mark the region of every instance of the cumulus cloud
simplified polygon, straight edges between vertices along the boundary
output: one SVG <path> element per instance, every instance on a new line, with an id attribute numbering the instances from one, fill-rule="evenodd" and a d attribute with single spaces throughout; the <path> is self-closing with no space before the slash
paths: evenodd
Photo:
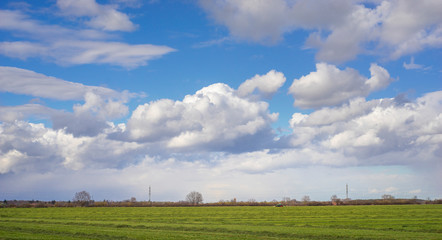
<path id="1" fill-rule="evenodd" d="M 99 4 L 94 0 L 58 0 L 57 5 L 62 12 L 62 13 L 70 16 L 83 17 L 90 17 L 91 19 L 86 23 L 90 26 L 95 28 L 102 29 L 108 31 L 131 31 L 135 30 L 136 26 L 132 23 L 127 15 L 123 13 L 116 10 L 116 5 L 103 5 Z"/>
<path id="2" fill-rule="evenodd" d="M 381 4 L 375 9 L 370 9 L 360 5 L 354 5 L 350 8 L 347 9 L 345 20 L 328 28 L 328 34 L 323 32 L 320 26 L 318 31 L 312 32 L 306 42 L 306 47 L 311 47 L 319 49 L 316 55 L 317 60 L 323 61 L 339 63 L 354 59 L 358 54 L 370 51 L 376 52 L 376 51 L 367 47 L 367 43 L 373 42 L 381 44 L 378 40 L 378 26 L 382 24 L 383 5 Z M 381 50 L 378 54 L 382 54 Z"/>
<path id="3" fill-rule="evenodd" d="M 270 98 L 273 94 L 277 92 L 280 87 L 285 83 L 286 79 L 283 73 L 274 70 L 270 70 L 267 74 L 263 75 L 255 75 L 254 77 L 247 80 L 240 85 L 237 91 L 237 94 L 242 97 L 250 96 L 256 93 L 258 97 Z"/>
<path id="4" fill-rule="evenodd" d="M 401 1 L 393 0 L 376 2 L 374 8 L 367 7 L 359 1 L 342 0 L 326 1 L 316 1 L 300 0 L 296 1 L 282 0 L 268 1 L 250 0 L 244 1 L 222 0 L 213 0 L 209 1 L 199 1 L 201 7 L 218 23 L 226 26 L 232 36 L 242 39 L 266 43 L 274 43 L 282 39 L 284 34 L 300 29 L 305 29 L 312 32 L 306 42 L 306 47 L 312 47 L 318 49 L 316 58 L 321 61 L 340 63 L 353 59 L 359 54 L 374 53 L 378 55 L 393 59 L 409 54 L 420 51 L 425 48 L 438 48 L 442 46 L 442 19 L 440 14 L 442 7 L 441 1 L 429 0 L 422 1 L 418 4 L 411 0 Z"/>
<path id="5" fill-rule="evenodd" d="M 73 107 L 73 112 L 56 111 L 55 113 L 51 114 L 51 118 L 53 125 L 53 129 L 62 129 L 69 133 L 73 134 L 75 136 L 95 136 L 103 132 L 108 129 L 113 127 L 113 123 L 108 121 L 110 120 L 120 118 L 126 116 L 129 110 L 124 101 L 118 100 L 107 99 L 90 92 L 85 95 L 84 104 L 75 104 Z"/>
<path id="6" fill-rule="evenodd" d="M 387 87 L 393 80 L 389 75 L 388 71 L 376 64 L 372 64 L 370 67 L 371 78 L 367 78 L 359 74 L 357 70 L 351 68 L 347 68 L 343 70 L 338 69 L 336 66 L 323 63 L 318 63 L 316 66 L 317 70 L 309 74 L 298 79 L 295 79 L 289 89 L 289 93 L 293 95 L 295 99 L 294 105 L 303 108 L 318 108 L 324 106 L 329 106 L 338 105 L 347 101 L 350 99 L 361 96 L 367 96 L 372 92 Z"/>
<path id="7" fill-rule="evenodd" d="M 28 169 L 39 172 L 46 172 L 61 167 L 76 170 L 81 169 L 86 166 L 91 167 L 111 167 L 115 168 L 129 164 L 135 161 L 135 157 L 130 157 L 132 152 L 139 148 L 138 144 L 134 143 L 120 142 L 108 139 L 103 134 L 93 137 L 76 137 L 72 134 L 66 133 L 63 129 L 55 130 L 47 128 L 42 124 L 37 124 L 19 121 L 8 123 L 0 123 L 0 156 L 2 156 L 0 163 L 1 173 L 26 171 Z"/>
<path id="8" fill-rule="evenodd" d="M 0 23 L 0 29 L 8 31 L 12 33 L 19 33 L 20 40 L 0 42 L 0 54 L 14 58 L 24 59 L 36 57 L 62 65 L 97 64 L 107 64 L 121 66 L 130 69 L 145 65 L 151 60 L 176 50 L 166 46 L 162 46 L 147 44 L 129 44 L 121 42 L 111 41 L 115 36 L 110 35 L 105 32 L 91 29 L 83 29 L 75 30 L 55 25 L 50 25 L 31 19 L 25 14 L 18 11 L 0 10 L 0 17 L 7 20 Z M 82 1 L 66 1 L 66 9 L 70 9 L 72 14 L 83 11 L 90 11 L 82 7 L 87 7 L 89 3 L 96 4 L 95 1 L 86 1 L 85 5 L 81 5 Z M 114 22 L 104 19 L 103 22 L 114 25 Z M 117 17 L 115 23 L 123 24 Z M 92 12 L 96 10 L 91 9 Z"/>
<path id="9" fill-rule="evenodd" d="M 395 46 L 392 54 L 392 58 L 398 58 L 403 55 L 416 52 L 428 47 L 442 47 L 442 17 L 440 13 L 442 9 L 442 2 L 435 0 L 426 0 L 422 1 L 418 4 L 411 0 L 407 0 L 405 1 L 393 1 L 386 3 L 386 15 L 382 25 L 380 38 L 382 42 L 391 46 Z"/>
<path id="10" fill-rule="evenodd" d="M 133 113 L 127 124 L 126 133 L 130 139 L 138 141 L 165 141 L 169 148 L 182 149 L 208 149 L 215 150 L 238 149 L 247 145 L 244 141 L 248 140 L 252 148 L 259 147 L 258 142 L 268 141 L 271 134 L 270 123 L 276 121 L 278 114 L 268 112 L 268 102 L 254 101 L 237 96 L 235 90 L 224 84 L 218 83 L 204 88 L 198 91 L 193 95 L 188 95 L 181 101 L 174 101 L 167 99 L 163 99 L 139 106 Z"/>
<path id="11" fill-rule="evenodd" d="M 0 151 L 0 174 L 6 173 L 10 171 L 24 159 L 26 158 L 26 154 L 20 152 L 14 149 L 2 154 Z"/>
<path id="12" fill-rule="evenodd" d="M 87 92 L 84 99 L 86 102 L 82 105 L 74 105 L 74 112 L 79 114 L 87 112 L 91 112 L 95 114 L 99 118 L 109 119 L 118 118 L 124 116 L 128 113 L 128 108 L 124 105 L 122 101 L 114 101 L 111 99 L 103 99 L 102 96 L 95 94 L 92 92 Z"/>
<path id="13" fill-rule="evenodd" d="M 1 162 L 2 173 L 13 171 L 15 172 L 22 171 L 29 169 L 39 171 L 43 169 L 47 171 L 56 166 L 56 158 L 53 154 L 57 150 L 54 148 L 50 149 L 35 142 L 35 140 L 44 140 L 42 137 L 45 132 L 42 124 L 34 124 L 17 121 L 12 123 L 4 123 L 0 124 L 0 155 L 6 158 Z M 40 159 L 44 161 L 39 161 Z"/>
<path id="14" fill-rule="evenodd" d="M 290 121 L 294 133 L 289 137 L 291 147 L 278 149 L 267 143 L 243 152 L 233 152 L 230 145 L 256 144 L 256 138 L 269 137 L 266 125 L 259 125 L 253 130 L 253 119 L 262 118 L 270 124 L 274 115 L 269 113 L 266 104 L 237 96 L 236 91 L 223 84 L 214 84 L 186 97 L 182 101 L 162 100 L 139 106 L 126 126 L 108 126 L 106 130 L 93 136 L 77 136 L 64 129 L 51 129 L 41 125 L 18 120 L 0 123 L 0 175 L 4 199 L 43 186 L 58 189 L 69 197 L 78 188 L 90 187 L 92 192 L 105 189 L 108 195 L 99 198 L 128 198 L 124 194 L 132 196 L 145 192 L 145 187 L 140 187 L 138 182 L 149 182 L 159 189 L 157 195 L 167 200 L 177 200 L 196 187 L 211 201 L 235 197 L 268 200 L 277 196 L 301 197 L 313 192 L 312 198 L 326 200 L 332 195 L 336 185 L 344 186 L 348 179 L 356 179 L 351 187 L 359 188 L 358 197 L 379 197 L 380 190 L 369 192 L 370 189 L 389 189 L 385 182 L 395 181 L 395 195 L 404 192 L 411 195 L 420 177 L 397 168 L 392 174 L 370 170 L 370 166 L 386 165 L 383 170 L 400 166 L 431 166 L 432 172 L 424 171 L 423 175 L 438 176 L 439 172 L 433 166 L 441 159 L 442 135 L 441 114 L 442 92 L 434 92 L 410 102 L 399 99 L 382 99 L 367 101 L 359 97 L 339 107 L 325 108 L 307 114 L 295 113 Z M 102 100 L 91 94 L 83 105 L 77 105 L 76 110 L 100 114 L 100 109 L 95 108 Z M 126 127 L 126 131 L 142 131 L 138 139 L 120 139 L 108 136 Z M 172 141 L 188 134 L 194 134 L 202 139 L 183 138 L 189 145 L 172 145 Z M 321 191 L 302 187 L 306 181 L 323 181 Z M 171 179 L 183 179 L 182 192 L 176 193 L 177 183 Z M 17 177 L 20 181 L 19 190 L 7 186 Z M 200 151 L 182 153 L 183 148 L 208 149 L 208 153 Z M 260 186 L 266 189 L 251 195 L 250 186 Z M 32 111 L 44 110 L 40 105 L 21 106 Z M 78 180 L 66 190 L 61 185 L 73 179 Z M 434 194 L 435 185 L 422 193 Z M 244 136 L 251 136 L 254 141 L 244 141 Z M 109 182 L 115 182 L 111 189 L 107 187 Z M 349 168 L 362 165 L 369 168 Z M 134 119 L 137 125 L 129 126 Z M 0 107 L 0 117 L 4 117 Z M 326 174 L 329 178 L 319 178 Z M 163 148 L 155 150 L 159 145 Z"/>
<path id="15" fill-rule="evenodd" d="M 356 156 L 360 164 L 426 164 L 440 159 L 440 149 L 442 145 L 442 125 L 440 120 L 442 116 L 437 109 L 441 108 L 442 92 L 433 92 L 419 98 L 414 102 L 405 102 L 394 99 L 383 99 L 367 101 L 361 98 L 353 100 L 343 106 L 332 108 L 324 108 L 309 114 L 295 113 L 290 121 L 293 129 L 293 137 L 291 141 L 293 146 L 308 146 L 312 144 L 328 150 L 340 152 L 347 156 Z"/>

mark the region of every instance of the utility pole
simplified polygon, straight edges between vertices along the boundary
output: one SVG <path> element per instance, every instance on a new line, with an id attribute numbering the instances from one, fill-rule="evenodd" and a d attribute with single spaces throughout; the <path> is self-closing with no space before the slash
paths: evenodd
<path id="1" fill-rule="evenodd" d="M 151 203 L 151 187 L 149 184 L 149 203 Z"/>
<path id="2" fill-rule="evenodd" d="M 348 200 L 348 184 L 346 184 L 346 200 Z"/>

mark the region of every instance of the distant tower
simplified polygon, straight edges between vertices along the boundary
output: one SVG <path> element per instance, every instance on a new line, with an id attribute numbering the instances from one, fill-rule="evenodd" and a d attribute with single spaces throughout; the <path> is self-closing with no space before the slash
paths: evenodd
<path id="1" fill-rule="evenodd" d="M 151 187 L 149 184 L 149 204 L 151 201 Z"/>
<path id="2" fill-rule="evenodd" d="M 348 184 L 346 184 L 346 199 L 348 199 Z"/>

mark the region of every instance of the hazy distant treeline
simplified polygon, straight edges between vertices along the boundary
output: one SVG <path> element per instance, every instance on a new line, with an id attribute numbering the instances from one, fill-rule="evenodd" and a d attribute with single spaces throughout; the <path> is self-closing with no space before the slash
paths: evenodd
<path id="1" fill-rule="evenodd" d="M 428 200 L 417 199 L 413 198 L 414 199 L 375 199 L 353 200 L 325 201 L 298 201 L 294 200 L 286 201 L 264 201 L 260 202 L 256 201 L 222 201 L 210 203 L 203 203 L 195 205 L 185 201 L 171 202 L 159 202 L 137 201 L 91 201 L 83 202 L 79 201 L 75 202 L 71 201 L 44 201 L 32 200 L 28 201 L 24 200 L 5 200 L 0 203 L 0 208 L 16 207 L 17 208 L 37 208 L 60 207 L 179 207 L 202 206 L 318 206 L 341 205 L 390 205 L 413 204 L 442 204 L 442 199 Z"/>

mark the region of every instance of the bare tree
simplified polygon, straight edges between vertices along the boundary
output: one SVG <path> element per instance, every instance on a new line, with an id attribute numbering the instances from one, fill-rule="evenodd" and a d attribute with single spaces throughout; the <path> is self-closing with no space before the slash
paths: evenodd
<path id="1" fill-rule="evenodd" d="M 303 197 L 302 200 L 304 202 L 310 202 L 310 197 L 307 195 Z"/>
<path id="2" fill-rule="evenodd" d="M 203 202 L 203 198 L 201 193 L 194 191 L 193 191 L 188 194 L 187 193 L 186 200 L 186 201 L 194 205 L 198 205 L 198 204 Z"/>
<path id="3" fill-rule="evenodd" d="M 84 206 L 88 205 L 90 203 L 92 199 L 90 193 L 89 193 L 86 191 L 83 191 L 75 193 L 73 200 L 73 202 L 75 202 L 79 203 Z"/>

